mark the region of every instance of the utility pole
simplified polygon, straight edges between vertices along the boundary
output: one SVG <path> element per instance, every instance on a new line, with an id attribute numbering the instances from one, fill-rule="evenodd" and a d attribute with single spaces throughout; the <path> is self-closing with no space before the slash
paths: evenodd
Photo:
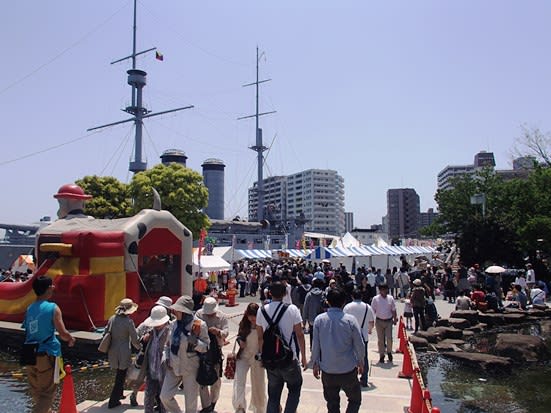
<path id="1" fill-rule="evenodd" d="M 133 45 L 132 54 L 112 62 L 111 64 L 119 63 L 130 58 L 132 59 L 132 69 L 127 71 L 128 77 L 128 84 L 132 87 L 131 101 L 131 105 L 122 110 L 134 116 L 125 120 L 111 123 L 100 126 L 87 129 L 87 131 L 91 131 L 128 122 L 134 122 L 135 128 L 135 139 L 134 158 L 129 164 L 129 170 L 134 173 L 147 170 L 147 162 L 143 159 L 142 150 L 143 146 L 142 141 L 143 119 L 160 115 L 193 108 L 193 105 L 178 108 L 155 113 L 151 113 L 148 109 L 143 106 L 143 88 L 146 84 L 146 79 L 147 73 L 142 70 L 136 69 L 136 57 L 143 54 L 156 50 L 156 47 L 151 48 L 140 52 L 136 52 L 136 28 L 137 8 L 136 6 L 137 0 L 134 0 L 133 27 Z"/>
<path id="2" fill-rule="evenodd" d="M 263 172 L 263 165 L 264 161 L 263 154 L 268 148 L 263 145 L 262 134 L 262 130 L 259 126 L 259 117 L 270 114 L 277 113 L 274 111 L 259 113 L 259 84 L 270 81 L 272 79 L 259 80 L 259 60 L 265 52 L 259 55 L 259 50 L 257 45 L 256 52 L 256 82 L 243 85 L 245 87 L 256 85 L 256 109 L 255 113 L 256 114 L 238 118 L 238 120 L 246 119 L 254 117 L 256 122 L 255 128 L 256 138 L 255 145 L 248 148 L 258 153 L 257 154 L 257 167 L 258 171 L 257 184 L 257 221 L 261 222 L 264 218 L 264 195 Z"/>

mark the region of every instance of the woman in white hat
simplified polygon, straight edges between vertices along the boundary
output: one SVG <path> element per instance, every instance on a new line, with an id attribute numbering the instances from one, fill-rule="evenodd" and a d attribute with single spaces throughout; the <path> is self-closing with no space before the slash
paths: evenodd
<path id="1" fill-rule="evenodd" d="M 142 348 L 135 360 L 135 366 L 141 369 L 137 379 L 132 382 L 132 392 L 130 396 L 130 404 L 134 407 L 138 406 L 137 397 L 138 392 L 144 382 L 145 378 L 144 370 L 141 367 L 143 363 L 146 350 L 147 343 L 144 339 L 153 328 L 149 324 L 145 323 L 150 319 L 148 318 L 138 326 L 136 330 L 142 344 Z M 170 307 L 173 303 L 172 299 L 167 296 L 161 296 L 156 302 L 150 313 L 150 317 L 153 313 L 153 309 L 157 306 L 161 306 L 165 309 L 170 322 L 173 318 Z M 160 406 L 160 401 L 158 403 Z"/>
<path id="2" fill-rule="evenodd" d="M 144 409 L 145 413 L 154 413 L 156 405 L 159 413 L 165 413 L 166 410 L 160 401 L 160 393 L 167 367 L 162 364 L 163 352 L 168 339 L 169 327 L 170 318 L 165 307 L 161 305 L 156 305 L 151 311 L 151 315 L 142 323 L 146 326 L 152 329 L 141 338 L 146 344 L 144 360 L 142 366 L 143 373 L 145 376 L 146 387 L 144 401 Z"/>
<path id="3" fill-rule="evenodd" d="M 170 326 L 167 345 L 165 351 L 165 357 L 168 363 L 165 377 L 162 386 L 160 398 L 167 412 L 181 412 L 182 410 L 175 398 L 180 382 L 183 382 L 186 413 L 196 413 L 199 389 L 199 385 L 196 380 L 199 363 L 198 352 L 202 353 L 206 352 L 209 344 L 209 338 L 206 323 L 195 317 L 193 312 L 194 304 L 193 299 L 189 296 L 182 296 L 170 307 L 177 319 Z"/>
<path id="4" fill-rule="evenodd" d="M 115 309 L 115 314 L 109 320 L 106 330 L 111 331 L 111 343 L 108 352 L 108 358 L 111 369 L 116 369 L 116 375 L 114 385 L 109 399 L 108 408 L 113 408 L 121 405 L 120 400 L 124 398 L 123 394 L 124 386 L 127 370 L 131 362 L 131 352 L 130 343 L 137 349 L 141 348 L 133 320 L 128 316 L 137 310 L 138 305 L 128 298 L 124 298 Z"/>

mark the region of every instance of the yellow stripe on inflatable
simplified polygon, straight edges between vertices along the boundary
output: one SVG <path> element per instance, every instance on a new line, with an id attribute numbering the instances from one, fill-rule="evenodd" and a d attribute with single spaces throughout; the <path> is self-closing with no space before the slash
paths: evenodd
<path id="1" fill-rule="evenodd" d="M 43 252 L 58 252 L 60 255 L 65 256 L 71 256 L 72 254 L 72 244 L 64 243 L 44 243 L 40 245 L 40 251 Z"/>
<path id="2" fill-rule="evenodd" d="M 32 289 L 23 296 L 16 299 L 10 300 L 0 300 L 0 313 L 5 314 L 18 314 L 25 313 L 28 306 L 36 300 L 36 296 Z"/>
<path id="3" fill-rule="evenodd" d="M 61 257 L 56 260 L 48 270 L 46 275 L 53 277 L 63 275 L 79 275 L 79 257 Z"/>
<path id="4" fill-rule="evenodd" d="M 90 264 L 89 273 L 90 275 L 101 274 L 124 272 L 124 256 L 118 256 L 116 257 L 94 257 L 90 258 Z"/>
<path id="5" fill-rule="evenodd" d="M 104 318 L 107 320 L 113 315 L 115 308 L 125 296 L 126 292 L 126 272 L 121 272 L 119 273 L 111 273 L 105 274 Z"/>

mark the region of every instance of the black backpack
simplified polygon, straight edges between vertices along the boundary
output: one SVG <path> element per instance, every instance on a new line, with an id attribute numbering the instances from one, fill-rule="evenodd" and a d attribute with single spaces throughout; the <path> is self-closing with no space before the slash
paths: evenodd
<path id="1" fill-rule="evenodd" d="M 267 369 L 284 368 L 288 366 L 293 362 L 294 356 L 290 344 L 293 341 L 294 331 L 291 337 L 291 340 L 287 343 L 280 330 L 278 324 L 288 307 L 289 306 L 280 303 L 274 314 L 274 320 L 271 319 L 263 307 L 261 309 L 262 313 L 269 325 L 263 335 L 263 343 L 261 351 L 261 359 L 263 367 Z"/>

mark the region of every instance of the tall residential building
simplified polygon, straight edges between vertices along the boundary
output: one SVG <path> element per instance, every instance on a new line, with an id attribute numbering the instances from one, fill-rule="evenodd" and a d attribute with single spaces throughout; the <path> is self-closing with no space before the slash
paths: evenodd
<path id="1" fill-rule="evenodd" d="M 390 239 L 399 238 L 404 238 L 417 237 L 418 233 L 420 214 L 420 202 L 419 197 L 415 190 L 411 188 L 401 188 L 397 189 L 388 189 L 387 194 L 388 234 Z"/>
<path id="2" fill-rule="evenodd" d="M 457 176 L 474 173 L 477 170 L 486 167 L 495 167 L 495 160 L 493 152 L 481 151 L 475 155 L 473 164 L 465 165 L 449 165 L 439 172 L 437 179 L 437 188 L 440 190 L 446 190 L 454 188 L 451 182 L 452 178 Z"/>
<path id="3" fill-rule="evenodd" d="M 353 212 L 345 212 L 345 232 L 350 232 L 353 230 L 354 226 L 354 216 Z"/>
<path id="4" fill-rule="evenodd" d="M 434 212 L 434 208 L 430 208 L 425 212 L 421 212 L 420 214 L 420 218 L 419 227 L 421 228 L 426 227 L 432 224 L 438 216 L 438 212 Z"/>
<path id="5" fill-rule="evenodd" d="M 224 171 L 225 165 L 223 161 L 219 159 L 209 158 L 204 161 L 202 165 L 204 183 L 208 190 L 209 195 L 207 208 L 205 210 L 206 215 L 211 219 L 216 219 L 220 220 L 224 219 Z"/>
<path id="6" fill-rule="evenodd" d="M 320 232 L 335 235 L 343 235 L 345 228 L 344 195 L 344 180 L 336 171 L 312 169 L 291 175 L 268 178 L 264 180 L 264 203 L 266 207 L 267 217 L 271 213 L 272 220 L 267 218 L 270 222 L 299 220 L 305 222 L 305 231 Z M 258 202 L 257 182 L 249 190 L 248 208 L 250 221 L 255 221 Z"/>
<path id="7" fill-rule="evenodd" d="M 265 210 L 263 215 L 265 219 L 271 222 L 284 221 L 287 219 L 286 210 L 286 200 L 287 176 L 273 176 L 263 180 L 264 188 L 264 206 Z M 249 221 L 258 221 L 257 215 L 258 201 L 258 185 L 256 181 L 251 188 L 248 189 L 248 217 Z"/>
<path id="8" fill-rule="evenodd" d="M 287 211 L 288 217 L 298 217 L 304 214 L 306 220 L 305 231 L 318 232 L 335 235 L 342 235 L 345 227 L 344 208 L 344 180 L 335 170 L 327 170 L 311 169 L 288 176 L 287 185 Z"/>
<path id="9" fill-rule="evenodd" d="M 503 180 L 520 179 L 525 179 L 533 172 L 537 162 L 536 158 L 532 156 L 523 156 L 525 157 L 520 157 L 513 160 L 513 169 L 503 170 L 496 170 L 496 172 Z"/>

